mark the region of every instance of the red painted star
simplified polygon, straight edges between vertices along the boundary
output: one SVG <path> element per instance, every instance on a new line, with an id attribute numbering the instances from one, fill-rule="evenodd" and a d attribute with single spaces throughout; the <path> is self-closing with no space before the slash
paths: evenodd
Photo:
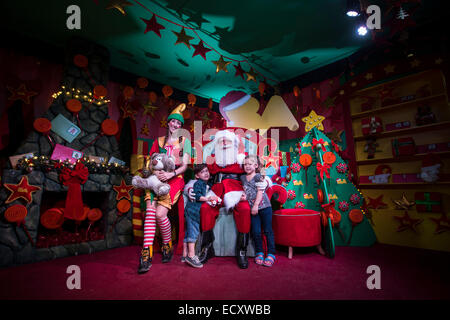
<path id="1" fill-rule="evenodd" d="M 380 195 L 380 196 L 374 199 L 370 197 L 368 197 L 369 201 L 369 203 L 367 206 L 367 208 L 378 209 L 382 208 L 387 207 L 387 204 L 382 201 L 383 195 Z"/>
<path id="2" fill-rule="evenodd" d="M 424 221 L 420 218 L 414 219 L 410 217 L 407 211 L 406 210 L 404 214 L 402 217 L 396 216 L 393 218 L 400 222 L 400 224 L 397 229 L 397 233 L 405 230 L 410 229 L 415 232 L 416 232 L 415 227 Z"/>
<path id="3" fill-rule="evenodd" d="M 42 189 L 41 188 L 36 186 L 30 185 L 29 186 L 28 177 L 24 176 L 23 175 L 19 183 L 20 184 L 8 184 L 6 183 L 4 184 L 5 188 L 12 192 L 12 193 L 8 198 L 5 203 L 7 204 L 12 202 L 17 199 L 21 198 L 25 200 L 29 203 L 32 201 L 32 193 Z"/>
<path id="4" fill-rule="evenodd" d="M 239 62 L 238 66 L 234 65 L 233 65 L 236 70 L 235 75 L 236 76 L 241 76 L 242 79 L 244 79 L 244 71 L 241 66 Z"/>
<path id="5" fill-rule="evenodd" d="M 279 157 L 274 155 L 275 154 L 271 153 L 267 156 L 262 156 L 262 157 L 265 162 L 265 168 L 268 168 L 271 164 L 276 170 L 278 169 L 278 165 Z"/>
<path id="6" fill-rule="evenodd" d="M 192 45 L 195 49 L 195 50 L 192 57 L 193 57 L 200 54 L 206 61 L 206 53 L 212 50 L 203 46 L 203 42 L 201 39 L 200 42 L 196 45 Z"/>
<path id="7" fill-rule="evenodd" d="M 26 84 L 20 84 L 20 86 L 16 89 L 13 88 L 7 85 L 7 89 L 11 92 L 11 96 L 7 99 L 11 101 L 21 100 L 26 104 L 30 104 L 31 100 L 29 99 L 39 93 L 32 91 L 28 91 L 25 85 Z"/>
<path id="8" fill-rule="evenodd" d="M 143 19 L 145 18 L 139 18 L 146 23 L 146 28 L 144 32 L 145 35 L 148 31 L 152 31 L 155 32 L 161 39 L 161 35 L 160 31 L 161 29 L 165 29 L 165 27 L 157 22 L 156 20 L 156 16 L 153 14 L 152 18 L 149 20 Z"/>
<path id="9" fill-rule="evenodd" d="M 117 193 L 116 200 L 119 200 L 123 198 L 130 200 L 131 200 L 131 197 L 129 192 L 133 189 L 133 186 L 129 185 L 126 185 L 125 181 L 122 178 L 121 184 L 118 186 L 113 186 L 114 191 L 118 192 Z"/>
<path id="10" fill-rule="evenodd" d="M 439 234 L 446 231 L 450 231 L 450 219 L 443 213 L 439 219 L 435 218 L 428 218 L 431 220 L 435 223 L 437 224 L 434 234 Z"/>

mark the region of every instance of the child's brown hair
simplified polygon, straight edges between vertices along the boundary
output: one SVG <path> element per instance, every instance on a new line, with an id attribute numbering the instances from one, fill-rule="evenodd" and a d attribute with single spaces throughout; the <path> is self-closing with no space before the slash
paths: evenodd
<path id="1" fill-rule="evenodd" d="M 202 163 L 203 164 L 194 164 L 193 168 L 194 174 L 194 175 L 198 173 L 204 169 L 206 166 L 207 168 L 207 165 Z"/>

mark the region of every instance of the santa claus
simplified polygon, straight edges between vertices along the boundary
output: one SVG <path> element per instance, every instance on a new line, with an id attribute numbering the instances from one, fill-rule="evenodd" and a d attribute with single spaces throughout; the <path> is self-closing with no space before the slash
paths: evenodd
<path id="1" fill-rule="evenodd" d="M 236 226 L 238 232 L 236 246 L 236 254 L 238 266 L 243 269 L 248 268 L 247 249 L 249 237 L 251 219 L 250 212 L 250 207 L 245 198 L 243 189 L 240 179 L 240 174 L 244 173 L 242 165 L 245 155 L 238 152 L 240 142 L 238 137 L 232 131 L 226 130 L 222 130 L 217 132 L 213 140 L 215 160 L 212 164 L 207 164 L 211 175 L 214 175 L 215 183 L 211 188 L 215 195 L 222 200 L 221 204 L 215 206 L 210 203 L 203 203 L 200 211 L 202 236 L 201 243 L 201 251 L 199 258 L 202 264 L 206 263 L 208 259 L 214 256 L 214 247 L 213 249 L 214 236 L 213 229 L 221 207 L 225 207 L 227 211 L 232 209 Z M 188 197 L 192 199 L 192 192 Z"/>

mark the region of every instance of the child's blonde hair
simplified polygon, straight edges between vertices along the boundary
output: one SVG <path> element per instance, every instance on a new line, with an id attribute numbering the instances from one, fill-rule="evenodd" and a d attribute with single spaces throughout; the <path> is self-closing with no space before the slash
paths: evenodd
<path id="1" fill-rule="evenodd" d="M 256 155 L 246 155 L 245 159 L 249 159 L 253 160 L 257 165 L 257 169 L 256 167 L 255 172 L 260 173 L 261 169 L 261 163 L 258 156 Z"/>

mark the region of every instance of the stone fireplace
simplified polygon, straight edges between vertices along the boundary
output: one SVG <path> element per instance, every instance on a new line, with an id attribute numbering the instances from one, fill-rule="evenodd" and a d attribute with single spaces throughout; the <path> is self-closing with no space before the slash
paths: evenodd
<path id="1" fill-rule="evenodd" d="M 113 187 L 121 184 L 122 180 L 131 181 L 129 174 L 120 173 L 90 172 L 87 181 L 81 185 L 83 205 L 90 208 L 99 208 L 103 216 L 90 226 L 87 219 L 77 224 L 73 221 L 66 220 L 59 230 L 48 230 L 40 223 L 40 217 L 47 209 L 63 207 L 69 188 L 61 183 L 58 174 L 55 170 L 31 170 L 27 171 L 15 169 L 8 164 L 3 173 L 2 183 L 17 184 L 23 176 L 28 177 L 29 184 L 41 188 L 32 194 L 32 202 L 28 203 L 19 199 L 8 204 L 4 203 L 11 193 L 3 187 L 0 191 L 0 265 L 3 267 L 47 260 L 73 255 L 83 254 L 132 244 L 132 234 L 131 209 L 118 219 L 116 192 Z M 91 92 L 94 86 L 99 84 L 106 86 L 108 80 L 109 64 L 109 52 L 104 48 L 80 39 L 74 39 L 67 45 L 64 74 L 61 86 L 80 89 L 86 92 Z M 54 132 L 49 133 L 53 143 L 79 150 L 83 149 L 84 156 L 91 156 L 122 159 L 115 136 L 99 135 L 101 123 L 108 118 L 108 104 L 99 105 L 82 101 L 82 109 L 79 113 L 79 123 L 82 130 L 75 140 L 69 143 Z M 35 130 L 25 139 L 14 155 L 32 153 L 36 156 L 51 157 L 53 146 L 49 139 Z M 5 209 L 14 204 L 26 205 L 27 213 L 24 224 L 33 241 L 30 241 L 23 228 L 7 221 L 4 216 Z M 78 120 L 66 108 L 67 97 L 63 94 L 56 98 L 42 117 L 51 120 L 60 114 L 77 124 Z M 73 64 L 73 56 L 81 54 L 87 57 L 89 62 L 86 70 L 82 70 Z"/>

